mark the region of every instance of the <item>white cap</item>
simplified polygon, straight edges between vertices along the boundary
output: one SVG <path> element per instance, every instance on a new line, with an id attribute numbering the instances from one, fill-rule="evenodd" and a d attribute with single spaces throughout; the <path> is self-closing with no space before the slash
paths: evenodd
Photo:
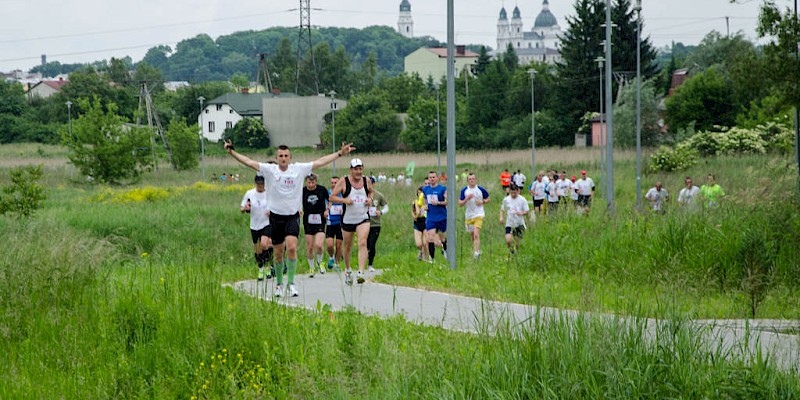
<path id="1" fill-rule="evenodd" d="M 353 158 L 350 163 L 350 167 L 353 168 L 361 166 L 363 167 L 363 163 L 361 159 L 359 158 Z"/>

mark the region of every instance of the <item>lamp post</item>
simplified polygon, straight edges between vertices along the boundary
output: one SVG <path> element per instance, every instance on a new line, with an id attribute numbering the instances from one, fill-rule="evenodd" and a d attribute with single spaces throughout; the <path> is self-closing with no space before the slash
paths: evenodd
<path id="1" fill-rule="evenodd" d="M 528 70 L 531 80 L 531 161 L 531 180 L 535 179 L 536 175 L 535 160 L 535 102 L 534 104 L 535 97 L 534 80 L 536 71 L 532 68 Z"/>
<path id="2" fill-rule="evenodd" d="M 602 145 L 604 141 L 603 137 L 604 127 L 604 104 L 603 81 L 603 71 L 605 60 L 605 58 L 600 56 L 595 58 L 599 71 L 599 128 L 598 143 L 592 145 L 596 145 L 601 148 L 600 157 L 600 163 L 603 164 L 604 158 L 604 149 Z"/>
<path id="3" fill-rule="evenodd" d="M 436 92 L 437 97 L 436 104 L 436 109 L 437 139 L 437 175 L 441 176 L 441 148 L 440 143 L 441 145 L 440 134 L 440 85 L 438 82 L 434 84 Z"/>
<path id="4" fill-rule="evenodd" d="M 636 204 L 637 210 L 641 210 L 642 206 L 641 179 L 641 56 L 640 52 L 641 42 L 641 0 L 636 0 L 633 10 L 637 12 L 637 34 L 636 57 L 636 72 L 637 76 L 636 81 Z"/>
<path id="5" fill-rule="evenodd" d="M 337 104 L 335 100 L 336 93 L 333 89 L 329 93 L 331 100 L 331 105 L 330 103 L 332 118 L 332 144 L 333 152 L 337 151 L 335 136 L 335 112 L 337 108 Z M 336 176 L 336 162 L 335 159 L 332 163 L 332 176 Z"/>
<path id="6" fill-rule="evenodd" d="M 201 144 L 201 165 L 202 181 L 206 181 L 204 158 L 204 141 L 203 128 L 204 130 L 203 123 L 203 104 L 206 99 L 202 96 L 197 98 L 200 104 L 200 113 L 199 117 L 200 129 L 199 131 L 200 135 L 199 139 Z"/>
<path id="7" fill-rule="evenodd" d="M 72 132 L 71 113 L 71 108 L 72 102 L 68 100 L 65 104 L 67 106 L 68 110 L 68 132 L 70 140 L 74 139 L 73 138 Z M 70 177 L 72 180 L 73 176 L 74 168 L 74 164 L 71 163 L 70 170 Z"/>
<path id="8" fill-rule="evenodd" d="M 606 147 L 607 151 L 606 160 L 606 181 L 607 211 L 613 214 L 614 210 L 614 192 L 613 149 L 613 101 L 611 84 L 612 80 L 612 41 L 611 0 L 606 0 L 606 13 L 605 36 L 606 43 L 605 50 L 605 60 L 606 64 L 605 73 L 606 87 L 605 85 L 606 107 Z"/>

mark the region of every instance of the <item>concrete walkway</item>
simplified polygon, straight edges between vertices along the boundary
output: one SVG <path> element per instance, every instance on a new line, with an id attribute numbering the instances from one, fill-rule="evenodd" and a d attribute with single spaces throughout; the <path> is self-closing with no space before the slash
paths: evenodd
<path id="1" fill-rule="evenodd" d="M 368 281 L 364 284 L 345 285 L 343 275 L 335 272 L 310 277 L 301 275 L 296 276 L 296 286 L 301 295 L 294 298 L 273 298 L 275 282 L 271 280 L 260 282 L 253 280 L 241 281 L 227 286 L 259 298 L 272 300 L 291 306 L 302 307 L 315 310 L 318 304 L 329 305 L 335 310 L 351 307 L 366 315 L 390 316 L 402 314 L 408 321 L 458 331 L 492 334 L 499 327 L 514 327 L 523 329 L 537 323 L 547 323 L 554 320 L 570 321 L 580 319 L 602 320 L 619 323 L 623 326 L 637 324 L 644 327 L 644 335 L 652 339 L 656 337 L 658 331 L 672 322 L 653 319 L 640 319 L 597 313 L 585 313 L 576 311 L 494 301 L 477 298 L 376 283 L 371 279 L 378 271 L 367 275 Z M 750 320 L 698 320 L 689 322 L 689 327 L 697 332 L 708 351 L 720 350 L 727 355 L 744 355 L 746 360 L 758 352 L 769 357 L 774 364 L 785 370 L 798 373 L 800 364 L 800 321 Z"/>

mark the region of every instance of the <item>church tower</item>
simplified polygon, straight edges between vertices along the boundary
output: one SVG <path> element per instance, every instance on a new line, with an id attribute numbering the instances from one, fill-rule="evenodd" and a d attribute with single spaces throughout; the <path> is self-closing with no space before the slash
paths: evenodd
<path id="1" fill-rule="evenodd" d="M 510 40 L 512 45 L 515 49 L 519 49 L 523 46 L 522 41 L 524 35 L 523 30 L 523 22 L 521 18 L 521 14 L 519 9 L 516 5 L 512 12 L 512 16 L 510 24 Z M 505 52 L 505 48 L 501 50 Z"/>
<path id="2" fill-rule="evenodd" d="M 402 35 L 409 38 L 413 37 L 413 21 L 411 15 L 411 8 L 409 0 L 402 0 L 399 7 L 398 32 Z"/>
<path id="3" fill-rule="evenodd" d="M 536 18 L 534 24 L 532 31 L 540 35 L 543 39 L 544 43 L 544 47 L 555 49 L 559 49 L 560 42 L 558 35 L 561 31 L 556 18 L 549 9 L 549 4 L 548 0 L 543 0 L 542 10 Z"/>
<path id="4" fill-rule="evenodd" d="M 497 51 L 502 52 L 506 49 L 510 39 L 510 33 L 509 22 L 507 16 L 507 12 L 503 6 L 500 11 L 499 17 L 497 25 Z"/>

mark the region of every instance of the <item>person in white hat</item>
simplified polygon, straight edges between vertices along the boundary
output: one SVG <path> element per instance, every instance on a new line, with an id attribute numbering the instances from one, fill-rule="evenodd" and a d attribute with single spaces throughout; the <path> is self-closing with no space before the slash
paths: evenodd
<path id="1" fill-rule="evenodd" d="M 358 235 L 358 265 L 357 282 L 360 284 L 365 282 L 364 272 L 368 256 L 367 241 L 370 229 L 369 209 L 373 203 L 373 191 L 371 183 L 363 174 L 363 163 L 361 159 L 355 158 L 350 161 L 349 174 L 339 181 L 332 191 L 329 200 L 333 203 L 343 204 L 344 209 L 341 222 L 343 241 L 343 257 L 345 265 L 345 280 L 348 285 L 352 283 L 351 255 L 354 235 Z"/>
<path id="2" fill-rule="evenodd" d="M 226 140 L 223 146 L 228 153 L 241 163 L 255 170 L 265 178 L 265 182 L 269 215 L 274 253 L 276 276 L 275 296 L 279 297 L 283 295 L 283 276 L 282 271 L 285 262 L 288 274 L 288 288 L 290 296 L 295 297 L 299 295 L 294 285 L 294 277 L 296 272 L 297 256 L 297 243 L 300 230 L 299 219 L 299 211 L 302 207 L 302 192 L 304 185 L 304 180 L 314 169 L 322 167 L 356 149 L 351 144 L 344 143 L 339 151 L 319 158 L 313 162 L 303 163 L 291 163 L 291 153 L 288 146 L 282 145 L 277 147 L 277 164 L 260 163 L 236 152 L 230 140 Z M 285 246 L 279 246 L 285 242 Z M 284 261 L 284 251 L 286 257 Z"/>

